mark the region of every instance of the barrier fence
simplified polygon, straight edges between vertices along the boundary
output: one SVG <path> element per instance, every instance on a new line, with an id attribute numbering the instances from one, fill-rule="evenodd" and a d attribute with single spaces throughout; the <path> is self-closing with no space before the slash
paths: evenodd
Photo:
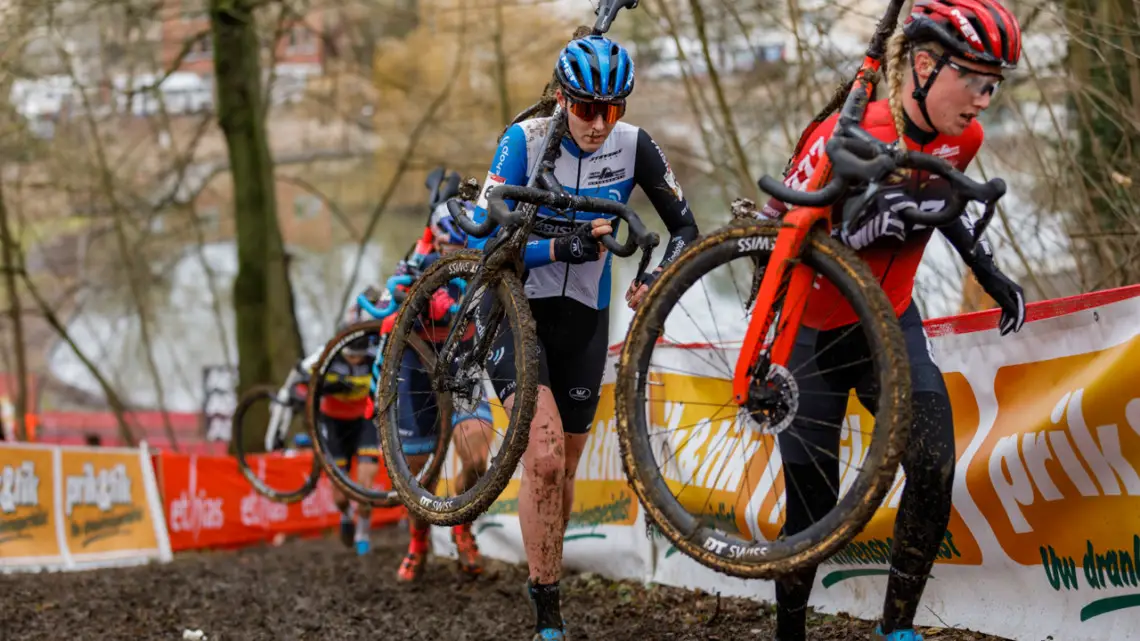
<path id="1" fill-rule="evenodd" d="M 327 475 L 323 475 L 313 493 L 301 501 L 290 505 L 276 503 L 257 494 L 241 474 L 233 457 L 185 455 L 164 452 L 154 458 L 163 491 L 163 500 L 172 550 L 177 551 L 204 548 L 233 547 L 271 540 L 279 534 L 315 533 L 338 525 L 340 516 L 333 499 L 332 487 Z M 309 476 L 313 454 L 304 452 L 290 457 L 277 455 L 251 457 L 251 465 L 260 478 L 273 488 L 298 488 Z M 398 522 L 406 511 L 400 508 L 373 509 L 371 521 L 374 526 Z M 376 479 L 382 484 L 388 481 L 383 468 Z"/>
<path id="2" fill-rule="evenodd" d="M 918 615 L 918 624 L 962 627 L 1020 640 L 1140 640 L 1140 484 L 1140 286 L 1030 305 L 1029 321 L 1019 334 L 998 337 L 995 310 L 927 323 L 931 352 L 943 371 L 954 409 L 957 460 L 952 518 Z M 73 569 L 170 559 L 172 551 L 243 545 L 271 539 L 279 533 L 315 532 L 335 525 L 338 519 L 326 477 L 311 497 L 293 506 L 276 505 L 255 494 L 230 457 L 149 453 L 146 447 L 131 449 L 0 444 L 0 570 Z M 613 364 L 607 366 L 596 421 L 576 478 L 575 503 L 565 543 L 566 566 L 572 569 L 767 600 L 775 598 L 772 582 L 729 579 L 692 562 L 646 526 L 643 513 L 622 472 L 614 423 Z M 746 466 L 767 471 L 745 475 L 742 456 L 717 458 L 707 447 L 684 448 L 686 432 L 680 429 L 671 442 L 691 471 L 723 466 L 725 473 L 701 476 L 720 493 L 709 509 L 724 522 L 755 536 L 772 538 L 782 523 L 780 460 L 773 447 L 757 447 L 758 436 L 718 417 L 711 423 L 733 451 L 756 452 Z M 865 531 L 820 568 L 811 604 L 820 610 L 876 619 L 881 609 L 894 519 L 905 478 L 902 473 Z M 657 425 L 696 424 L 709 413 L 698 401 L 728 384 L 707 376 L 663 376 L 653 391 L 665 401 L 651 419 Z M 509 561 L 525 560 L 518 520 L 518 474 L 475 528 L 485 554 Z M 299 486 L 310 470 L 311 454 L 255 456 L 257 473 L 277 487 Z M 859 438 L 872 418 L 857 402 L 850 403 L 841 448 L 841 469 L 856 463 L 866 448 Z M 710 345 L 663 348 L 677 369 L 692 371 L 716 349 L 731 363 L 736 353 Z M 435 552 L 455 554 L 446 528 L 433 529 Z M 375 525 L 398 521 L 404 509 L 374 510 Z"/>
<path id="3" fill-rule="evenodd" d="M 1029 321 L 1019 333 L 999 338 L 996 310 L 927 323 L 930 348 L 945 377 L 954 413 L 957 457 L 952 517 L 918 615 L 919 625 L 963 627 L 1019 640 L 1140 640 L 1140 455 L 1140 286 L 1030 305 Z M 575 501 L 564 547 L 567 568 L 769 601 L 774 600 L 774 583 L 727 578 L 692 562 L 646 526 L 638 501 L 624 479 L 614 425 L 612 355 L 593 429 L 576 478 Z M 713 492 L 705 513 L 757 538 L 775 538 L 783 521 L 779 450 L 729 417 L 711 415 L 724 401 L 730 382 L 705 376 L 662 375 L 651 389 L 654 429 L 705 423 L 704 437 L 689 439 L 691 428 L 669 431 L 679 483 L 689 482 Z M 865 531 L 819 569 L 811 603 L 817 609 L 873 619 L 881 615 L 894 519 L 905 478 L 902 473 Z M 518 473 L 513 482 L 475 527 L 485 554 L 510 561 L 525 560 L 517 515 Z M 736 351 L 708 346 L 663 347 L 653 358 L 671 371 L 701 372 L 701 363 L 735 361 Z M 858 465 L 872 416 L 852 399 L 842 437 L 840 470 Z M 435 531 L 432 539 L 437 553 L 455 553 L 445 531 Z M 699 511 L 711 494 L 698 490 L 689 511 Z M 748 462 L 739 452 L 754 452 Z"/>
<path id="4" fill-rule="evenodd" d="M 143 563 L 153 560 L 170 561 L 171 552 L 154 472 L 146 449 L 68 447 L 7 443 L 0 447 L 0 570 L 78 569 Z"/>
<path id="5" fill-rule="evenodd" d="M 270 541 L 280 534 L 318 534 L 340 523 L 328 477 L 323 475 L 312 495 L 293 505 L 280 505 L 258 495 L 240 473 L 235 459 L 227 456 L 203 456 L 163 452 L 151 454 L 145 444 L 140 449 L 33 445 L 0 443 L 0 571 L 70 570 L 169 561 L 173 552 L 209 548 L 230 548 Z M 299 487 L 310 474 L 312 453 L 304 452 L 294 456 L 267 455 L 250 457 L 258 476 L 274 487 Z M 372 510 L 373 526 L 395 523 L 404 516 L 403 507 Z M 378 483 L 388 482 L 382 468 Z"/>

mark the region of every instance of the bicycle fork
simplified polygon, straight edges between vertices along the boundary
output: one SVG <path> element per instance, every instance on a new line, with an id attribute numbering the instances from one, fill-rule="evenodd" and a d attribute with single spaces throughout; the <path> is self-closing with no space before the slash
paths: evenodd
<path id="1" fill-rule="evenodd" d="M 781 304 L 789 300 L 806 300 L 813 285 L 815 272 L 799 259 L 808 241 L 808 236 L 818 224 L 829 225 L 828 208 L 793 208 L 785 217 L 762 280 L 749 324 L 735 368 L 733 380 L 734 401 L 742 406 L 748 402 L 750 389 L 754 380 L 764 380 L 772 366 L 787 367 L 803 317 L 804 306 L 796 305 L 789 309 Z M 778 324 L 775 317 L 778 312 L 780 317 Z"/>

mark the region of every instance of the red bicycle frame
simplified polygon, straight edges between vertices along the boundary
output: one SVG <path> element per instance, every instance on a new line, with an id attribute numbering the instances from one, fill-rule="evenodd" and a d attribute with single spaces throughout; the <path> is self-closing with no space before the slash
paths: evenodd
<path id="1" fill-rule="evenodd" d="M 771 327 L 772 312 L 787 279 L 787 287 L 781 299 L 804 300 L 810 295 L 815 274 L 813 270 L 798 260 L 812 230 L 821 226 L 830 234 L 832 207 L 799 207 L 793 206 L 782 219 L 782 225 L 758 292 L 752 315 L 736 365 L 733 380 L 734 401 L 741 406 L 747 401 L 755 366 L 761 354 L 768 349 L 770 365 L 787 366 L 802 319 L 803 307 L 784 312 L 781 322 L 782 330 L 777 330 L 771 342 L 766 339 Z M 874 89 L 872 75 L 881 68 L 881 58 L 869 53 L 864 59 L 850 92 L 864 90 L 868 99 Z M 830 181 L 832 164 L 824 150 L 820 160 L 806 186 L 808 192 L 818 191 Z"/>

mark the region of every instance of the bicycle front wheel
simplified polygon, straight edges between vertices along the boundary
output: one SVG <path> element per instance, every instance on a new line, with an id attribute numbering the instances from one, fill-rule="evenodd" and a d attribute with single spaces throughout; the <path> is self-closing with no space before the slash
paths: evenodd
<path id="1" fill-rule="evenodd" d="M 616 388 L 617 428 L 625 471 L 648 516 L 678 550 L 710 568 L 735 577 L 772 579 L 826 558 L 848 543 L 869 521 L 894 480 L 910 424 L 910 381 L 907 353 L 894 310 L 868 267 L 852 251 L 820 231 L 812 232 L 800 260 L 817 274 L 816 287 L 829 284 L 848 304 L 834 309 L 850 309 L 856 320 L 834 332 L 813 333 L 805 351 L 812 358 L 859 353 L 839 366 L 860 369 L 833 389 L 822 389 L 811 376 L 832 376 L 831 366 L 806 361 L 770 368 L 762 385 L 775 401 L 761 408 L 735 403 L 731 384 L 760 270 L 767 264 L 781 226 L 777 221 L 736 221 L 698 240 L 665 271 L 636 312 L 620 355 Z M 784 447 L 797 445 L 797 438 L 838 500 L 826 514 L 811 514 L 811 524 L 791 534 L 783 527 L 790 501 L 803 499 L 811 491 L 788 486 Z M 873 429 L 848 416 L 849 388 L 845 381 L 858 379 L 862 404 L 873 414 Z M 784 292 L 775 309 L 783 317 L 797 304 L 807 305 L 808 293 Z M 843 336 L 839 348 L 818 343 L 833 333 Z M 817 415 L 834 416 L 832 425 L 815 425 Z M 804 425 L 824 436 L 808 442 Z M 740 299 L 739 316 L 732 314 L 732 299 Z M 739 329 L 736 341 L 725 336 Z M 666 427 L 658 439 L 652 432 Z"/>
<path id="2" fill-rule="evenodd" d="M 513 272 L 501 271 L 489 281 L 482 280 L 479 251 L 465 250 L 444 256 L 427 269 L 412 287 L 400 309 L 382 358 L 384 362 L 376 395 L 382 453 L 394 488 L 411 514 L 436 526 L 448 526 L 472 522 L 494 503 L 513 478 L 528 441 L 537 395 L 538 355 L 534 324 L 521 282 Z M 432 388 L 451 392 L 452 411 L 471 418 L 475 430 L 456 431 L 441 480 L 431 485 L 412 473 L 409 458 L 415 458 L 405 436 L 416 431 L 420 415 L 433 412 L 419 399 L 432 393 L 421 382 L 430 375 Z M 500 332 L 509 331 L 515 376 L 512 407 L 499 406 L 484 364 L 487 359 L 496 357 L 489 348 L 494 339 L 504 339 Z M 447 328 L 421 324 L 436 292 L 456 282 L 464 283 L 463 304 Z M 404 358 L 418 332 L 433 333 L 426 342 L 437 359 L 447 359 L 432 371 L 420 361 Z M 466 471 L 472 475 L 460 483 L 461 453 L 482 448 L 486 451 L 486 469 Z M 452 326 L 461 339 L 456 345 L 447 345 L 446 334 Z M 492 408 L 503 417 L 493 424 Z"/>
<path id="3" fill-rule="evenodd" d="M 287 423 L 302 417 L 294 416 L 291 405 L 277 401 L 278 390 L 271 385 L 257 385 L 248 390 L 241 398 L 235 409 L 232 421 L 232 433 L 231 438 L 239 470 L 257 493 L 274 502 L 288 504 L 301 501 L 314 491 L 319 480 L 321 472 L 320 464 L 315 457 L 309 475 L 301 486 L 292 490 L 279 490 L 268 485 L 251 466 L 245 450 L 244 437 L 246 430 L 256 423 L 268 422 L 275 411 L 282 415 L 289 415 L 280 419 Z M 259 408 L 260 403 L 265 403 L 267 409 Z"/>
<path id="4" fill-rule="evenodd" d="M 400 504 L 399 495 L 391 488 L 368 488 L 354 482 L 348 471 L 338 465 L 331 454 L 330 439 L 334 437 L 321 425 L 319 414 L 322 400 L 325 396 L 324 385 L 325 376 L 345 345 L 364 336 L 379 338 L 384 321 L 364 321 L 345 328 L 331 339 L 314 366 L 309 385 L 310 393 L 306 408 L 310 431 L 319 465 L 328 473 L 332 482 L 349 497 L 357 501 L 379 507 L 393 507 Z M 447 446 L 448 432 L 441 432 L 429 450 L 431 458 L 419 475 L 424 482 L 433 482 L 438 475 Z M 411 337 L 410 346 L 424 361 L 434 364 L 434 356 L 423 342 Z M 439 402 L 444 417 L 450 415 L 450 403 L 444 394 Z M 378 429 L 377 411 L 374 406 L 372 419 L 366 429 Z"/>

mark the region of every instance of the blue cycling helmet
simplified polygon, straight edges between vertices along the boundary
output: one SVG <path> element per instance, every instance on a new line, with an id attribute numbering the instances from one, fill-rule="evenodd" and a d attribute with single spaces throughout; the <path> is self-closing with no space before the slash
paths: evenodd
<path id="1" fill-rule="evenodd" d="M 430 225 L 435 239 L 440 242 L 465 246 L 468 236 L 458 225 L 447 208 L 445 203 L 440 203 L 432 213 Z M 459 201 L 468 213 L 473 213 L 475 205 L 466 201 Z"/>
<path id="2" fill-rule="evenodd" d="M 613 101 L 624 98 L 632 92 L 634 85 L 634 63 L 627 50 L 612 40 L 601 36 L 592 35 L 571 41 L 561 52 L 556 68 L 556 75 L 564 92 L 573 98 L 581 100 Z"/>

